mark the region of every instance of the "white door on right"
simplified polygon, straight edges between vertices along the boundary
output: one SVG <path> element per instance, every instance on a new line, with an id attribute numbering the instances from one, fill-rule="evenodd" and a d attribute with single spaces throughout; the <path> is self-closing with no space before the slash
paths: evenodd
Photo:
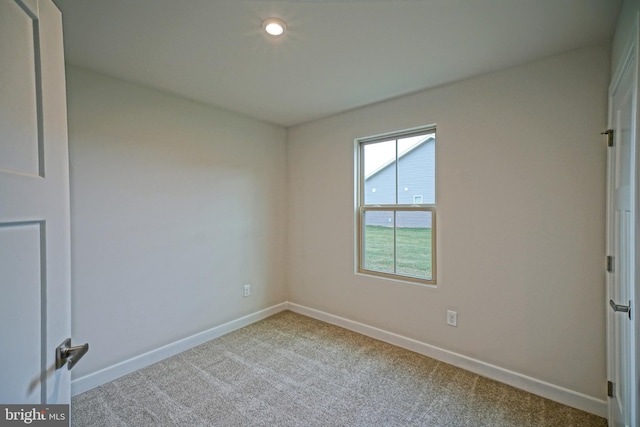
<path id="1" fill-rule="evenodd" d="M 608 250 L 612 260 L 609 268 L 607 290 L 607 331 L 608 353 L 609 400 L 608 417 L 610 426 L 637 426 L 635 418 L 638 394 L 633 384 L 638 377 L 635 356 L 635 335 L 634 318 L 638 314 L 633 312 L 634 288 L 636 271 L 634 254 L 636 229 L 635 188 L 637 166 L 635 161 L 636 151 L 637 61 L 637 44 L 634 43 L 622 66 L 613 81 L 610 92 L 609 120 L 613 133 L 613 145 L 609 148 L 608 171 L 608 205 L 607 209 L 608 225 Z"/>

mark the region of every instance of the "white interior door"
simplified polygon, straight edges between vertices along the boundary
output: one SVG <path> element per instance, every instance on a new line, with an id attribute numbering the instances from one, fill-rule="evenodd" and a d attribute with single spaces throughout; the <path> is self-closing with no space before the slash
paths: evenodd
<path id="1" fill-rule="evenodd" d="M 613 258 L 612 268 L 608 275 L 608 313 L 607 317 L 608 353 L 608 374 L 610 383 L 609 410 L 609 425 L 614 426 L 637 426 L 636 411 L 638 395 L 636 384 L 637 368 L 634 317 L 638 315 L 633 310 L 636 277 L 635 252 L 637 226 L 636 211 L 636 134 L 638 65 L 637 60 L 637 34 L 630 44 L 625 59 L 618 69 L 610 90 L 610 110 L 609 117 L 610 125 L 614 132 L 613 146 L 609 148 L 608 179 L 608 245 L 609 253 Z"/>
<path id="2" fill-rule="evenodd" d="M 61 14 L 50 0 L 0 0 L 0 343 L 0 404 L 64 404 L 70 402 L 70 375 L 67 368 L 55 370 L 55 348 L 70 336 L 70 239 L 67 125 Z"/>

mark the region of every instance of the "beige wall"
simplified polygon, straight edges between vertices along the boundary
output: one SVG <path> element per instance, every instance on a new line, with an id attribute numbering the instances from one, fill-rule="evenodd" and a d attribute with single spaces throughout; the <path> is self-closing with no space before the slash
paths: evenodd
<path id="1" fill-rule="evenodd" d="M 605 290 L 604 286 L 606 146 L 600 133 L 606 126 L 610 58 L 608 47 L 592 47 L 355 110 L 289 129 L 288 141 L 289 189 L 288 287 L 290 301 L 390 331 L 600 399 L 605 400 Z M 386 281 L 354 274 L 354 138 L 433 123 L 437 124 L 438 286 L 433 288 Z M 458 310 L 458 328 L 446 326 L 446 309 Z"/>
<path id="2" fill-rule="evenodd" d="M 69 66 L 67 71 L 71 174 L 72 234 L 72 329 L 74 342 L 90 342 L 91 350 L 72 373 L 77 378 L 285 300 L 284 254 L 286 218 L 286 178 L 285 129 Z M 242 298 L 242 285 L 252 284 L 252 296 Z"/>

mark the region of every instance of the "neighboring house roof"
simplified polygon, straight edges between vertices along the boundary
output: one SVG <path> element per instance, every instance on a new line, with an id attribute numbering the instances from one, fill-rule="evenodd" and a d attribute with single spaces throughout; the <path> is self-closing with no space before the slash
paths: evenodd
<path id="1" fill-rule="evenodd" d="M 429 135 L 408 149 L 398 155 L 398 162 L 402 158 L 406 156 L 415 150 L 419 147 L 431 140 L 435 141 L 435 137 Z M 380 166 L 380 167 L 370 173 L 369 175 L 365 176 L 365 181 L 371 178 L 379 173 L 384 170 L 391 165 L 395 163 L 396 159 L 394 158 Z"/>

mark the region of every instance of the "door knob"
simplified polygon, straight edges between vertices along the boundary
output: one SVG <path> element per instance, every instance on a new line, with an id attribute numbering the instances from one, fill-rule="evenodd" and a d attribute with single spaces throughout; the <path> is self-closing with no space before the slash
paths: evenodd
<path id="1" fill-rule="evenodd" d="M 56 369 L 62 368 L 66 363 L 69 370 L 71 370 L 76 363 L 88 352 L 89 347 L 88 343 L 78 346 L 71 346 L 71 339 L 67 338 L 61 345 L 56 348 Z"/>
<path id="2" fill-rule="evenodd" d="M 629 305 L 625 306 L 626 305 L 620 305 L 616 304 L 613 300 L 610 300 L 609 303 L 612 309 L 617 312 L 624 312 L 628 313 L 629 318 L 631 318 L 631 312 L 630 303 L 629 301 Z"/>

